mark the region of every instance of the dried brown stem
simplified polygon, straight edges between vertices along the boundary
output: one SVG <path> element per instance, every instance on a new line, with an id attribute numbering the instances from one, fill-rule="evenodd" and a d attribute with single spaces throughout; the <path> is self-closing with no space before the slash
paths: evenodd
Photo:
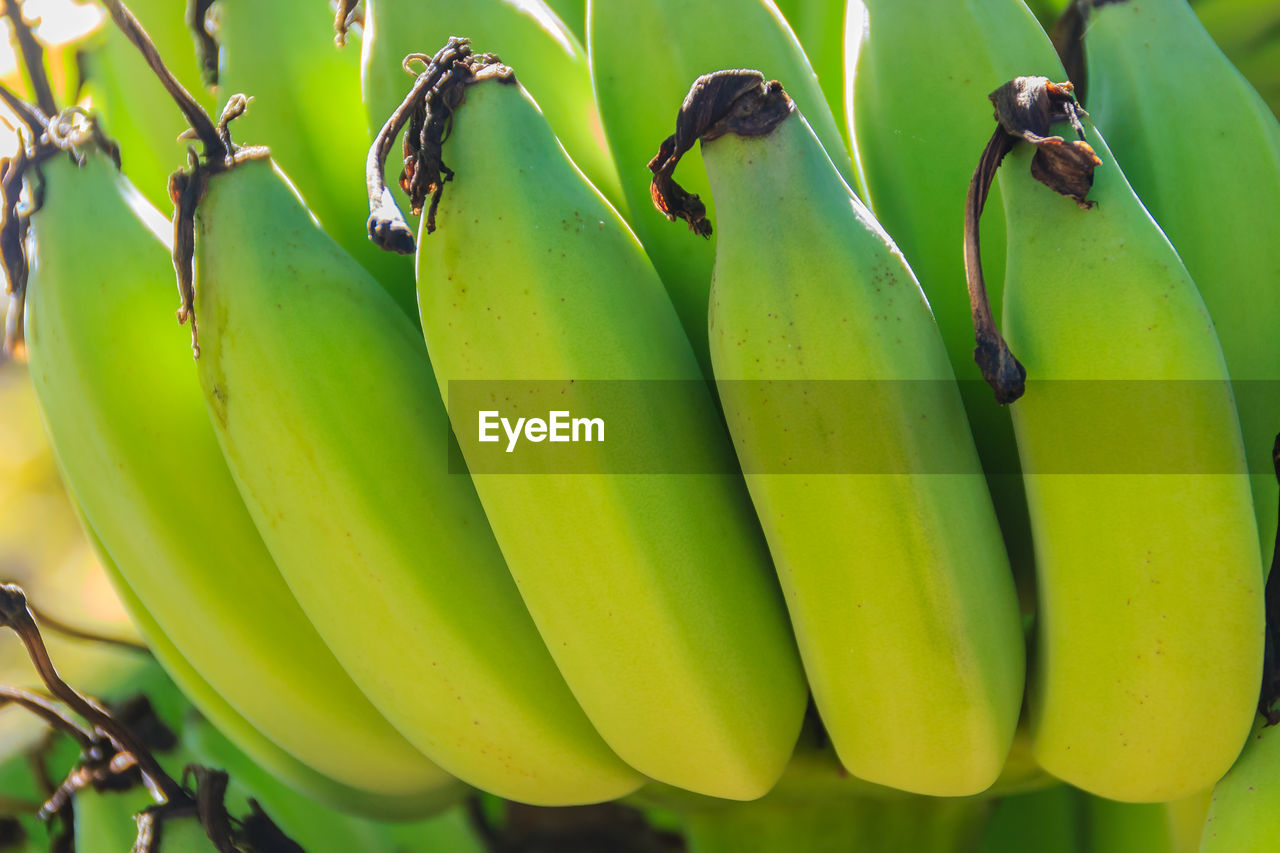
<path id="1" fill-rule="evenodd" d="M 335 30 L 335 41 L 338 46 L 345 46 L 349 29 L 355 23 L 357 16 L 356 9 L 360 0 L 337 0 L 336 5 L 334 24 Z"/>
<path id="2" fill-rule="evenodd" d="M 94 733 L 65 715 L 60 707 L 49 698 L 38 693 L 14 686 L 0 684 L 0 705 L 13 704 L 23 708 L 43 720 L 53 728 L 70 736 L 84 749 L 89 748 L 94 740 Z"/>
<path id="3" fill-rule="evenodd" d="M 141 771 L 169 802 L 180 802 L 187 799 L 185 791 L 167 774 L 141 742 L 126 728 L 118 723 L 104 707 L 79 693 L 62 679 L 51 660 L 35 620 L 27 606 L 25 593 L 15 584 L 0 585 L 0 623 L 14 630 L 22 641 L 35 668 L 52 695 L 108 737 L 119 751 L 129 753 L 137 763 Z"/>
<path id="4" fill-rule="evenodd" d="M 44 49 L 36 39 L 29 24 L 23 17 L 18 0 L 3 0 L 4 5 L 3 12 L 10 22 L 12 37 L 18 48 L 38 106 L 41 111 L 50 116 L 57 112 L 57 105 L 44 66 Z"/>
<path id="5" fill-rule="evenodd" d="M 173 99 L 204 148 L 204 156 L 211 161 L 223 161 L 230 153 L 209 114 L 201 107 L 164 64 L 156 48 L 143 27 L 120 0 L 102 0 L 115 24 L 142 54 L 147 64 Z"/>
<path id="6" fill-rule="evenodd" d="M 689 193 L 674 180 L 673 173 L 681 158 L 700 140 L 711 140 L 730 132 L 742 136 L 759 136 L 768 134 L 783 120 L 794 112 L 794 103 L 777 81 L 768 81 L 760 71 L 733 69 L 702 75 L 694 81 L 679 110 L 676 131 L 662 142 L 658 152 L 647 165 L 653 176 L 649 192 L 654 205 L 669 221 L 684 219 L 694 233 L 709 238 L 713 230 L 704 205 L 696 194 Z"/>
<path id="7" fill-rule="evenodd" d="M 76 627 L 53 617 L 39 609 L 34 605 L 28 602 L 28 607 L 39 624 L 48 629 L 68 637 L 113 646 L 151 657 L 151 651 L 144 645 L 120 638 L 100 634 L 81 628 Z"/>
<path id="8" fill-rule="evenodd" d="M 445 46 L 428 60 L 424 55 L 412 55 L 405 60 L 406 71 L 409 62 L 420 59 L 427 62 L 426 69 L 419 74 L 406 97 L 386 121 L 372 143 L 366 161 L 366 182 L 370 213 L 367 224 L 369 238 L 382 249 L 403 254 L 411 254 L 416 248 L 415 236 L 399 208 L 385 180 L 385 162 L 398 135 L 415 112 L 421 112 L 427 96 L 451 68 L 453 63 L 471 55 L 470 39 L 451 37 Z"/>
<path id="9" fill-rule="evenodd" d="M 202 77 L 206 84 L 212 86 L 218 83 L 218 66 L 219 44 L 209 28 L 209 10 L 215 0 L 188 0 L 187 15 L 186 22 L 196 42 L 196 54 Z"/>

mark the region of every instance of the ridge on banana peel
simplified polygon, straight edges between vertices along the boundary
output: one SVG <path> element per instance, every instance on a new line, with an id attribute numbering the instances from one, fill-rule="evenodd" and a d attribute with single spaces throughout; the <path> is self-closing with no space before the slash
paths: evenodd
<path id="1" fill-rule="evenodd" d="M 755 71 L 723 71 L 697 78 L 684 101 L 675 129 L 654 161 L 654 202 L 668 215 L 702 228 L 706 212 L 671 180 L 678 159 L 704 135 L 702 158 L 717 204 L 719 234 L 711 290 L 711 358 L 725 416 L 782 584 L 817 709 L 843 765 L 858 778 L 922 794 L 967 797 L 993 785 L 1009 752 L 1022 701 L 1024 652 L 1018 605 L 1009 565 L 945 348 L 916 279 L 890 239 L 841 177 L 781 84 Z"/>
<path id="2" fill-rule="evenodd" d="M 803 678 L 759 529 L 696 358 L 654 269 L 630 230 L 564 152 L 530 96 L 492 55 L 473 55 L 466 39 L 454 39 L 435 56 L 395 115 L 417 129 L 403 181 L 416 208 L 430 207 L 419 232 L 419 305 L 439 392 L 445 397 L 462 451 L 508 565 L 548 647 L 586 714 L 617 754 L 648 777 L 702 793 L 739 800 L 763 796 L 782 771 L 799 731 L 806 700 Z M 488 454 L 475 439 L 476 405 L 517 393 L 520 414 L 545 403 L 588 411 L 631 413 L 611 422 L 628 437 L 590 446 L 571 470 L 553 455 L 520 467 Z M 398 211 L 384 205 L 385 187 L 371 187 L 371 235 L 413 242 Z M 385 152 L 399 128 L 391 120 L 375 144 L 375 155 Z M 664 468 L 674 452 L 705 466 L 694 470 Z M 448 104 L 450 131 L 441 148 L 430 147 Z M 441 162 L 453 177 L 445 188 Z"/>
<path id="3" fill-rule="evenodd" d="M 215 431 L 247 506 L 298 602 L 357 686 L 410 743 L 455 777 L 495 794 L 532 804 L 582 804 L 616 798 L 636 788 L 642 780 L 609 750 L 575 702 L 538 635 L 504 564 L 469 478 L 451 473 L 447 463 L 448 425 L 420 333 L 371 277 L 320 228 L 265 149 L 230 145 L 227 125 L 183 104 L 207 153 L 176 181 L 179 245 L 190 251 L 175 257 L 186 317 L 199 324 L 197 369 Z"/>
<path id="4" fill-rule="evenodd" d="M 1072 10 L 1080 17 L 1088 85 L 1084 100 L 1137 193 L 1177 249 L 1212 316 L 1236 390 L 1262 548 L 1269 551 L 1276 535 L 1277 493 L 1269 462 L 1272 440 L 1280 423 L 1280 347 L 1275 346 L 1275 330 L 1280 324 L 1280 240 L 1257 236 L 1280 234 L 1280 121 L 1215 43 L 1185 0 L 1129 0 L 1101 3 L 1073 3 Z M 1058 47 L 1079 51 L 1079 43 Z"/>
<path id="5" fill-rule="evenodd" d="M 1240 430 L 1223 355 L 1204 305 L 1175 251 L 1135 196 L 1099 134 L 1074 107 L 1070 84 L 1053 84 L 1044 78 L 1019 78 L 991 94 L 1000 122 L 973 178 L 965 253 L 980 351 L 997 354 L 1000 365 L 1025 364 L 1026 396 L 1010 393 L 1034 536 L 1039 586 L 1036 649 L 1028 699 L 1034 755 L 1046 770 L 1078 787 L 1112 799 L 1141 802 L 1179 799 L 1208 788 L 1227 771 L 1245 743 L 1258 695 L 1264 628 L 1261 560 Z M 976 228 L 986 187 L 995 175 L 1000 181 L 1007 231 L 1004 344 L 985 304 Z M 1052 122 L 1071 119 L 1079 139 L 1069 142 L 1050 134 Z M 999 395 L 1008 389 L 989 376 Z"/>
<path id="6" fill-rule="evenodd" d="M 115 585 L 133 588 L 176 647 L 253 726 L 304 762 L 352 786 L 393 792 L 429 790 L 449 783 L 449 777 L 411 749 L 350 681 L 293 599 L 245 509 L 210 426 L 194 369 L 171 319 L 172 266 L 166 244 L 146 222 L 160 218 L 118 173 L 90 126 L 60 116 L 58 136 L 71 139 L 81 161 L 78 166 L 70 151 L 50 152 L 40 167 L 40 204 L 30 216 L 32 262 L 27 291 L 28 345 L 31 377 L 62 476 L 120 570 Z"/>

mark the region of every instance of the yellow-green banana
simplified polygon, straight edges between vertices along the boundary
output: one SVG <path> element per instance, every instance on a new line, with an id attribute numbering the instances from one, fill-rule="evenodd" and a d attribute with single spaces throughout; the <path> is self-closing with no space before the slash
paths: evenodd
<path id="1" fill-rule="evenodd" d="M 1027 372 L 1026 393 L 1012 407 L 1036 550 L 1039 604 L 1029 706 L 1036 759 L 1052 774 L 1100 796 L 1127 801 L 1171 801 L 1208 788 L 1231 766 L 1247 735 L 1259 691 L 1263 643 L 1263 575 L 1239 426 L 1222 352 L 1202 301 L 1173 248 L 1134 194 L 1097 131 L 1085 123 L 1086 142 L 1017 143 L 998 172 L 1007 226 L 1004 320 L 1008 342 Z M 1072 112 L 1070 93 L 1040 78 L 1020 78 L 994 92 L 1003 130 L 1047 135 L 1051 118 Z M 1080 199 L 1087 177 L 1047 168 L 1070 184 L 1079 205 L 1033 178 L 1033 153 L 1042 176 L 1048 155 L 1065 152 L 1100 158 L 1087 201 Z M 1013 98 L 1027 110 L 1009 110 Z"/>
<path id="2" fill-rule="evenodd" d="M 332 21 L 313 0 L 216 0 L 213 6 L 216 39 L 220 46 L 218 84 L 220 106 L 240 92 L 251 95 L 251 106 L 238 120 L 237 133 L 269 147 L 325 230 L 375 277 L 410 317 L 416 317 L 411 262 L 372 247 L 364 235 L 365 206 L 362 173 L 371 136 L 362 120 L 359 52 L 355 45 L 340 50 L 334 43 Z"/>
<path id="3" fill-rule="evenodd" d="M 1086 19 L 1084 45 L 1089 77 L 1085 104 L 1138 195 L 1175 246 L 1212 316 L 1236 391 L 1246 452 L 1252 472 L 1253 496 L 1262 549 L 1268 554 L 1276 538 L 1277 493 L 1271 467 L 1271 447 L 1280 422 L 1280 348 L 1275 345 L 1275 329 L 1280 326 L 1280 240 L 1258 236 L 1280 234 L 1280 123 L 1249 83 L 1222 54 L 1185 0 L 1125 0 L 1103 3 L 1087 0 L 1080 4 Z"/>
<path id="4" fill-rule="evenodd" d="M 302 762 L 270 740 L 233 708 L 219 692 L 195 670 L 168 638 L 120 573 L 87 521 L 83 519 L 87 533 L 131 620 L 138 628 L 156 659 L 190 702 L 230 740 L 259 766 L 266 769 L 276 779 L 314 801 L 345 812 L 384 820 L 405 820 L 434 812 L 454 802 L 463 789 L 461 785 L 447 784 L 425 791 L 409 793 L 358 789 L 327 776 Z"/>
<path id="5" fill-rule="evenodd" d="M 1022 701 L 1024 651 L 1018 604 L 1003 543 L 944 346 L 915 277 L 892 242 L 839 175 L 812 130 L 781 86 L 755 72 L 729 71 L 698 78 L 683 104 L 675 136 L 679 146 L 657 171 L 655 197 L 680 154 L 706 132 L 701 154 L 717 204 L 719 230 L 710 305 L 711 357 L 725 415 L 779 574 L 818 711 L 844 765 L 860 779 L 941 797 L 977 794 L 994 783 L 1009 752 Z"/>
<path id="6" fill-rule="evenodd" d="M 1275 818 L 1280 811 L 1280 775 L 1276 772 L 1280 764 L 1280 726 L 1265 726 L 1260 716 L 1240 757 L 1215 788 L 1204 826 L 1200 850 L 1204 853 L 1262 853 L 1280 847 L 1280 822 Z"/>
<path id="7" fill-rule="evenodd" d="M 536 105 L 506 67 L 477 56 L 446 66 L 465 89 L 465 104 L 456 110 L 442 156 L 455 174 L 439 205 L 436 233 L 428 238 L 425 216 L 418 254 L 419 303 L 433 366 L 490 522 L 542 636 L 582 707 L 610 746 L 632 766 L 656 780 L 715 796 L 748 800 L 766 793 L 783 769 L 799 731 L 805 698 L 802 673 L 760 532 L 700 368 L 650 261 L 618 215 L 566 156 Z M 500 416 L 533 415 L 564 406 L 577 415 L 602 416 L 601 443 L 527 445 L 550 450 L 524 467 L 503 464 L 508 455 L 478 442 L 477 419 L 491 393 Z"/>
<path id="8" fill-rule="evenodd" d="M 592 91 L 586 51 L 579 40 L 542 0 L 468 0 L 465 4 L 446 0 L 368 0 L 364 19 L 363 92 L 370 127 L 376 132 L 402 98 L 406 79 L 402 66 L 406 55 L 431 50 L 451 36 L 468 37 L 480 49 L 494 52 L 514 66 L 527 70 L 525 81 L 573 160 L 617 208 L 624 204 L 617 168 L 609 151 Z"/>
<path id="9" fill-rule="evenodd" d="M 849 0 L 846 27 L 846 75 L 852 130 L 866 175 L 868 205 L 904 253 L 925 292 L 952 361 L 1011 560 L 1022 586 L 1029 590 L 1033 559 L 1029 525 L 1012 428 L 1007 411 L 990 405 L 990 394 L 973 362 L 974 339 L 969 307 L 961 282 L 964 276 L 961 242 L 965 196 L 976 155 L 991 133 L 987 94 L 1005 81 L 1022 74 L 1045 74 L 1061 80 L 1061 67 L 1047 37 L 1021 0 Z M 999 312 L 1003 254 L 1002 211 L 995 190 L 983 219 L 984 255 L 995 310 Z"/>
<path id="10" fill-rule="evenodd" d="M 848 143 L 849 124 L 845 118 L 844 51 L 846 0 L 776 0 L 776 5 L 801 44 L 826 98 L 827 104 L 847 147 Z"/>
<path id="11" fill-rule="evenodd" d="M 710 376 L 706 315 L 714 249 L 669 227 L 651 207 L 648 185 L 650 176 L 645 167 L 653 153 L 652 145 L 670 132 L 670 117 L 687 91 L 690 79 L 723 68 L 758 68 L 770 77 L 788 81 L 789 90 L 807 116 L 843 178 L 856 188 L 862 184 L 814 73 L 796 38 L 771 0 L 634 0 L 630 2 L 592 2 L 588 4 L 588 37 L 592 79 L 609 143 L 616 159 L 633 226 L 660 274 L 703 369 Z M 708 187 L 694 153 L 688 189 L 700 196 L 715 219 Z"/>
<path id="12" fill-rule="evenodd" d="M 242 149 L 234 167 L 189 178 L 206 186 L 194 221 L 195 313 L 200 329 L 198 370 L 214 426 L 245 501 L 295 596 L 349 674 L 379 709 L 417 748 L 462 780 L 504 797 L 540 804 L 569 804 L 611 799 L 634 789 L 641 779 L 606 748 L 566 687 L 519 597 L 468 478 L 449 471 L 448 426 L 421 336 L 357 263 L 320 229 L 264 149 Z"/>
<path id="13" fill-rule="evenodd" d="M 196 670 L 261 731 L 304 762 L 348 784 L 388 793 L 428 790 L 448 783 L 448 777 L 410 747 L 352 684 L 294 600 L 241 501 L 211 428 L 193 366 L 172 320 L 172 265 L 164 243 L 148 226 L 146 218 L 159 219 L 117 173 L 109 157 L 88 145 L 82 167 L 61 151 L 42 165 L 42 205 L 32 217 L 33 259 L 27 306 L 31 374 L 64 479 L 131 587 Z"/>

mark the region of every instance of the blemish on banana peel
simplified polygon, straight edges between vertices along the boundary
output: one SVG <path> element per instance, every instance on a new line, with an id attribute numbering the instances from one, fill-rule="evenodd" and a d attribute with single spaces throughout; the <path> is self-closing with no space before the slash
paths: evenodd
<path id="1" fill-rule="evenodd" d="M 732 69 L 701 76 L 694 81 L 679 110 L 675 133 L 665 139 L 648 166 L 653 175 L 650 191 L 654 206 L 670 221 L 685 220 L 694 233 L 709 238 L 712 232 L 705 207 L 697 195 L 687 192 L 671 177 L 681 158 L 698 140 L 708 141 L 731 132 L 746 137 L 767 135 L 796 110 L 794 103 L 778 81 L 767 81 L 761 71 Z"/>
<path id="2" fill-rule="evenodd" d="M 994 106 L 997 126 L 981 156 L 967 194 L 965 218 L 964 260 L 976 341 L 974 359 L 1001 405 L 1015 402 L 1025 391 L 1026 370 L 1014 356 L 996 326 L 982 274 L 979 229 L 980 218 L 997 171 L 1005 156 L 1021 141 L 1035 146 L 1037 150 L 1031 164 L 1032 177 L 1059 193 L 1073 199 L 1085 211 L 1095 205 L 1085 197 L 1092 186 L 1094 168 L 1102 163 L 1086 140 L 1080 117 L 1083 113 L 1075 99 L 1071 82 L 1055 84 L 1043 77 L 1018 77 L 995 90 L 989 97 Z M 1050 133 L 1053 123 L 1069 122 L 1079 138 L 1069 141 Z"/>
<path id="3" fill-rule="evenodd" d="M 367 221 L 367 232 L 370 240 L 384 250 L 405 254 L 412 253 L 416 247 L 415 237 L 384 181 L 385 163 L 395 139 L 407 124 L 403 139 L 403 165 L 398 184 L 410 198 L 413 215 L 420 215 L 426 206 L 425 233 L 435 232 L 436 215 L 444 184 L 453 178 L 453 173 L 442 160 L 442 146 L 450 131 L 455 114 L 464 101 L 467 87 L 488 80 L 515 83 L 515 73 L 492 53 L 473 54 L 468 38 L 451 37 L 435 55 L 409 54 L 402 62 L 402 68 L 416 78 L 407 96 L 386 121 L 371 145 L 366 161 L 366 183 L 370 214 Z M 420 62 L 425 69 L 416 75 L 411 66 Z"/>

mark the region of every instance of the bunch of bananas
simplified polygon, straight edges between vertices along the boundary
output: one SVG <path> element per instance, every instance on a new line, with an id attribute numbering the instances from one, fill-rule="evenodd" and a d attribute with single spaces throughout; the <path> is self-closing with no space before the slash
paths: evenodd
<path id="1" fill-rule="evenodd" d="M 269 774 L 318 802 L 377 819 L 422 816 L 456 803 L 465 785 L 521 803 L 556 807 L 621 799 L 679 814 L 692 849 L 1028 849 L 1018 815 L 1090 813 L 1089 834 L 1134 838 L 1132 849 L 1268 850 L 1280 843 L 1280 739 L 1259 717 L 1269 710 L 1266 576 L 1279 512 L 1271 443 L 1280 429 L 1280 123 L 1180 0 L 1077 0 L 1058 46 L 1089 82 L 1075 92 L 1051 41 L 1023 0 L 564 0 L 364 0 L 330 10 L 313 0 L 102 1 L 111 23 L 83 65 L 91 109 L 60 106 L 32 63 L 28 101 L 3 89 L 24 141 L 4 169 L 3 259 L 11 293 L 9 347 L 24 350 L 60 470 L 113 585 L 158 661 L 212 725 Z M 404 158 L 388 177 L 383 161 L 402 134 Z"/>

